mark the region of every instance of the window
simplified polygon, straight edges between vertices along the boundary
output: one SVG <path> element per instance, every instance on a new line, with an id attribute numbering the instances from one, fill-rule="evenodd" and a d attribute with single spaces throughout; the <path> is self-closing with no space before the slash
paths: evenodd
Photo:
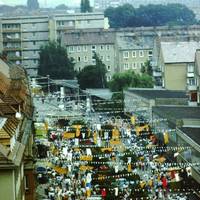
<path id="1" fill-rule="evenodd" d="M 90 24 L 90 20 L 87 20 L 87 24 Z"/>
<path id="2" fill-rule="evenodd" d="M 79 55 L 77 58 L 78 63 L 79 62 L 81 61 L 81 57 Z"/>
<path id="3" fill-rule="evenodd" d="M 110 56 L 107 56 L 106 59 L 106 61 L 110 61 Z"/>
<path id="4" fill-rule="evenodd" d="M 36 52 L 35 49 L 33 53 L 34 53 L 35 56 Z"/>
<path id="5" fill-rule="evenodd" d="M 33 41 L 33 45 L 36 45 L 36 43 L 37 42 Z"/>
<path id="6" fill-rule="evenodd" d="M 132 57 L 134 57 L 135 59 L 136 55 L 136 51 L 132 51 Z"/>
<path id="7" fill-rule="evenodd" d="M 101 58 L 101 61 L 104 61 L 104 56 L 99 57 Z"/>
<path id="8" fill-rule="evenodd" d="M 29 190 L 29 182 L 28 175 L 25 175 L 24 180 L 24 184 L 25 190 Z"/>
<path id="9" fill-rule="evenodd" d="M 192 86 L 193 85 L 197 85 L 195 83 L 195 79 L 194 78 L 191 78 L 187 79 L 187 81 L 188 85 Z"/>
<path id="10" fill-rule="evenodd" d="M 144 62 L 141 62 L 140 64 L 140 68 L 142 68 L 144 66 Z"/>
<path id="11" fill-rule="evenodd" d="M 83 46 L 83 51 L 87 52 L 87 46 Z"/>
<path id="12" fill-rule="evenodd" d="M 84 56 L 84 62 L 88 62 L 88 60 L 87 56 Z"/>
<path id="13" fill-rule="evenodd" d="M 124 51 L 123 54 L 123 58 L 129 58 L 129 52 L 128 51 Z"/>
<path id="14" fill-rule="evenodd" d="M 151 57 L 152 57 L 153 53 L 151 49 L 148 53 L 148 56 Z"/>
<path id="15" fill-rule="evenodd" d="M 77 52 L 81 52 L 81 46 L 77 46 Z"/>
<path id="16" fill-rule="evenodd" d="M 132 69 L 136 69 L 137 67 L 137 63 L 132 63 Z"/>
<path id="17" fill-rule="evenodd" d="M 74 52 L 74 46 L 70 46 L 69 48 L 69 52 Z"/>
<path id="18" fill-rule="evenodd" d="M 34 60 L 34 64 L 37 64 L 37 60 Z"/>
<path id="19" fill-rule="evenodd" d="M 190 64 L 189 63 L 187 67 L 188 73 L 193 73 L 194 71 L 194 65 Z"/>
<path id="20" fill-rule="evenodd" d="M 91 48 L 92 51 L 96 51 L 96 46 L 94 45 L 92 45 Z"/>
<path id="21" fill-rule="evenodd" d="M 16 51 L 16 56 L 19 57 L 20 56 L 20 52 L 18 51 Z"/>
<path id="22" fill-rule="evenodd" d="M 111 76 L 107 75 L 107 81 L 110 81 L 111 80 Z"/>
<path id="23" fill-rule="evenodd" d="M 100 50 L 104 50 L 104 46 L 102 44 L 100 47 Z"/>
<path id="24" fill-rule="evenodd" d="M 35 36 L 35 32 L 33 32 L 33 36 Z"/>
<path id="25" fill-rule="evenodd" d="M 142 50 L 139 51 L 139 56 L 142 57 L 144 57 L 144 51 Z"/>
<path id="26" fill-rule="evenodd" d="M 124 69 L 127 70 L 129 69 L 129 63 L 124 63 Z"/>
<path id="27" fill-rule="evenodd" d="M 110 49 L 110 45 L 106 45 L 106 50 L 109 50 Z"/>
<path id="28" fill-rule="evenodd" d="M 107 71 L 111 71 L 111 68 L 109 64 L 107 67 Z"/>
<path id="29" fill-rule="evenodd" d="M 32 27 L 35 27 L 35 23 L 32 23 Z"/>

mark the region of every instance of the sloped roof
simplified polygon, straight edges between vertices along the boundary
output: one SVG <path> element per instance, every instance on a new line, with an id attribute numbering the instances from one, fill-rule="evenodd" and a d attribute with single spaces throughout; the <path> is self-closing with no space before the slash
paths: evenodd
<path id="1" fill-rule="evenodd" d="M 86 32 L 79 30 L 81 31 L 67 32 L 62 35 L 61 43 L 67 46 L 74 45 L 90 45 L 107 44 L 114 44 L 115 42 L 115 34 L 112 32 L 105 31 L 101 30 L 91 32 L 91 31 Z"/>
<path id="2" fill-rule="evenodd" d="M 147 99 L 151 99 L 166 98 L 188 98 L 188 95 L 187 97 L 186 92 L 181 91 L 177 91 L 161 89 L 145 88 L 128 88 L 128 90 L 127 91 L 135 94 Z"/>
<path id="3" fill-rule="evenodd" d="M 182 127 L 181 130 L 188 136 L 198 144 L 200 145 L 200 128 L 196 128 L 186 127 Z"/>
<path id="4" fill-rule="evenodd" d="M 161 42 L 161 46 L 163 57 L 165 63 L 190 63 L 195 61 L 195 53 L 197 49 L 200 49 L 200 42 L 190 41 L 188 42 Z"/>
<path id="5" fill-rule="evenodd" d="M 153 48 L 153 40 L 149 38 L 145 37 L 138 37 L 128 36 L 124 37 L 126 36 L 120 36 L 122 37 L 117 37 L 117 43 L 119 47 L 120 50 L 130 50 L 151 49 Z"/>

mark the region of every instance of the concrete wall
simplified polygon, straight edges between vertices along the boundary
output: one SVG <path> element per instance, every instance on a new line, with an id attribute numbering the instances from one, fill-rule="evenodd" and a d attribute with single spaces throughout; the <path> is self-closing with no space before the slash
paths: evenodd
<path id="1" fill-rule="evenodd" d="M 1 196 L 0 198 L 3 198 L 3 200 L 15 200 L 15 183 L 14 174 L 12 170 L 0 170 L 0 192 Z"/>
<path id="2" fill-rule="evenodd" d="M 165 88 L 171 90 L 186 90 L 187 82 L 187 78 L 186 80 L 187 74 L 187 64 L 185 63 L 181 63 L 179 64 L 165 64 L 164 69 L 164 80 Z"/>

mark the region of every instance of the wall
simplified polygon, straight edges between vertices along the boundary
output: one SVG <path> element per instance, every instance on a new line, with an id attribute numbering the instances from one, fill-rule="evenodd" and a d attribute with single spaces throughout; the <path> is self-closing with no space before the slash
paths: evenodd
<path id="1" fill-rule="evenodd" d="M 181 63 L 179 64 L 165 64 L 164 69 L 164 80 L 165 88 L 171 90 L 186 90 L 187 82 L 187 78 L 186 80 L 187 74 L 187 64 L 185 63 Z"/>
<path id="2" fill-rule="evenodd" d="M 3 194 L 3 200 L 14 200 L 15 198 L 15 188 L 14 183 L 15 185 L 14 177 L 14 173 L 12 173 L 12 170 L 2 170 L 1 168 L 0 173 L 0 189 L 1 199 Z"/>

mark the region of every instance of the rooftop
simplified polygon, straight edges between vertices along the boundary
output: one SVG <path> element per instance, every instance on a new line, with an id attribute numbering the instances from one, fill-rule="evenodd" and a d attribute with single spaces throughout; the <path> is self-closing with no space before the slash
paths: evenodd
<path id="1" fill-rule="evenodd" d="M 174 122 L 178 119 L 199 119 L 200 115 L 200 107 L 182 106 L 156 106 L 154 107 L 153 108 L 153 112 L 157 114 L 170 119 L 174 119 L 175 120 Z"/>
<path id="2" fill-rule="evenodd" d="M 197 49 L 200 49 L 200 42 L 191 41 L 187 42 L 179 42 L 175 41 L 177 42 L 161 42 L 161 47 L 163 55 L 164 62 L 167 63 L 190 63 L 195 61 L 195 53 Z"/>
<path id="3" fill-rule="evenodd" d="M 145 88 L 128 88 L 128 90 L 127 91 L 135 94 L 147 99 L 151 99 L 166 98 L 188 98 L 185 92 L 181 91 L 176 91 L 161 89 Z"/>
<path id="4" fill-rule="evenodd" d="M 86 89 L 86 92 L 93 96 L 97 96 L 98 97 L 106 100 L 110 100 L 112 97 L 112 92 L 108 89 Z"/>
<path id="5" fill-rule="evenodd" d="M 193 140 L 198 144 L 200 145 L 200 128 L 192 128 L 184 127 L 180 129 L 182 131 Z"/>
<path id="6" fill-rule="evenodd" d="M 62 44 L 63 44 L 67 46 L 74 45 L 92 45 L 97 44 L 95 45 L 102 44 L 111 44 L 115 43 L 115 33 L 101 29 L 97 29 L 96 31 L 90 31 L 86 32 L 81 30 L 77 31 L 75 31 L 67 32 L 62 35 L 62 40 L 61 38 Z"/>
<path id="7" fill-rule="evenodd" d="M 153 40 L 151 38 L 145 37 L 129 36 L 120 36 L 122 37 L 117 37 L 117 41 L 118 45 L 121 50 L 131 50 L 148 49 L 152 49 L 153 47 Z"/>

